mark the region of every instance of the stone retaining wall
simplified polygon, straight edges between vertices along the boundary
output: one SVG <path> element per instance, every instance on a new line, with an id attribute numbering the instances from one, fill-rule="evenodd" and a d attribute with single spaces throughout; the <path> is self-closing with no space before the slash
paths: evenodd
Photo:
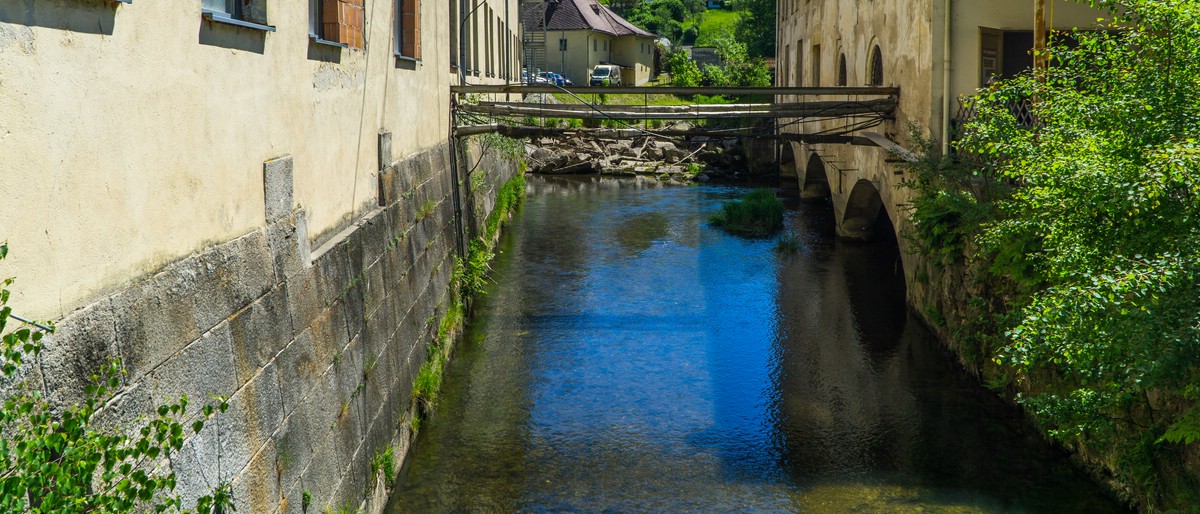
<path id="1" fill-rule="evenodd" d="M 186 394 L 193 417 L 215 394 L 229 397 L 230 408 L 185 442 L 183 449 L 162 462 L 178 474 L 178 491 L 191 501 L 222 483 L 231 483 L 238 512 L 300 512 L 305 491 L 312 500 L 307 512 L 360 508 L 378 513 L 383 507 L 381 480 L 371 476 L 370 461 L 391 445 L 398 468 L 408 448 L 412 382 L 436 333 L 435 320 L 445 312 L 452 265 L 460 235 L 455 206 L 449 143 L 387 165 L 380 171 L 379 207 L 310 251 L 304 211 L 277 207 L 291 205 L 291 159 L 286 157 L 264 163 L 264 184 L 269 218 L 263 227 L 173 263 L 66 317 L 24 376 L 42 387 L 51 400 L 61 406 L 81 399 L 88 377 L 110 358 L 120 359 L 127 371 L 120 392 L 100 413 L 99 424 L 113 427 Z M 492 151 L 475 171 L 490 183 L 501 184 L 518 171 L 515 159 Z M 477 226 L 489 213 L 498 186 L 476 191 L 463 226 Z M 391 162 L 387 134 L 381 136 L 381 163 Z"/>

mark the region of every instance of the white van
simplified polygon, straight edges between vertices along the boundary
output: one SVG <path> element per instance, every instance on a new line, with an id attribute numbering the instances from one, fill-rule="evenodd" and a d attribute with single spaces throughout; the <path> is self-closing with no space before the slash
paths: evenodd
<path id="1" fill-rule="evenodd" d="M 591 71 L 589 83 L 592 86 L 621 86 L 621 71 L 620 66 L 614 65 L 597 65 Z"/>

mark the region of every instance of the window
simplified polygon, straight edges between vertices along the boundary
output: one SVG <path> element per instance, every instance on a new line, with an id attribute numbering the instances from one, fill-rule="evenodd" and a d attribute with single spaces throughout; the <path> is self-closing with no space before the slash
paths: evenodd
<path id="1" fill-rule="evenodd" d="M 460 45 L 459 44 L 460 21 L 459 16 L 459 2 L 462 0 L 449 0 L 450 35 L 450 63 L 452 67 L 457 68 L 459 64 Z"/>
<path id="2" fill-rule="evenodd" d="M 812 86 L 819 87 L 821 82 L 821 45 L 814 45 L 812 48 Z"/>
<path id="3" fill-rule="evenodd" d="M 484 25 L 484 53 L 485 57 L 483 63 L 484 69 L 486 76 L 490 77 L 494 75 L 493 57 L 494 53 L 493 42 L 493 24 L 494 20 L 490 6 L 484 5 L 483 11 Z"/>
<path id="4" fill-rule="evenodd" d="M 496 54 L 495 43 L 495 37 L 496 19 L 490 6 L 487 11 L 488 18 L 487 35 L 487 52 L 488 56 L 487 63 L 487 68 L 488 76 L 495 76 L 495 58 Z"/>
<path id="5" fill-rule="evenodd" d="M 797 40 L 795 45 L 796 51 L 796 59 L 794 68 L 795 80 L 792 84 L 798 86 L 803 86 L 804 82 L 803 80 L 804 66 L 803 55 L 804 57 L 803 46 L 803 40 Z"/>
<path id="6" fill-rule="evenodd" d="M 567 39 L 563 38 L 559 38 L 559 50 L 562 51 L 566 51 L 567 49 Z"/>
<path id="7" fill-rule="evenodd" d="M 836 86 L 847 86 L 848 82 L 847 71 L 847 63 L 845 54 L 843 52 L 839 57 L 837 80 Z"/>
<path id="8" fill-rule="evenodd" d="M 469 68 L 474 75 L 478 75 L 480 67 L 479 50 L 479 35 L 478 8 L 472 8 L 468 12 L 470 28 L 471 48 L 469 53 L 470 57 Z"/>
<path id="9" fill-rule="evenodd" d="M 420 0 L 395 0 L 395 52 L 397 56 L 417 60 L 421 58 L 420 37 Z M 361 4 L 363 0 L 349 0 Z"/>
<path id="10" fill-rule="evenodd" d="M 316 43 L 344 47 L 350 47 L 360 49 L 364 47 L 364 31 L 365 11 L 363 7 L 363 0 L 309 0 L 310 18 L 309 37 Z"/>
<path id="11" fill-rule="evenodd" d="M 228 24 L 257 30 L 270 31 L 275 31 L 275 27 L 266 24 L 266 0 L 202 0 L 201 7 L 201 14 L 204 19 L 214 22 Z"/>
<path id="12" fill-rule="evenodd" d="M 884 75 L 881 51 L 879 46 L 875 45 L 871 53 L 871 57 L 869 63 L 869 76 L 870 80 L 868 84 L 874 86 L 881 86 L 884 82 Z"/>
<path id="13" fill-rule="evenodd" d="M 606 39 L 606 41 L 604 41 L 604 51 L 608 51 L 609 49 L 609 43 Z"/>
<path id="14" fill-rule="evenodd" d="M 790 69 L 789 68 L 791 51 L 791 45 L 784 45 L 783 58 L 782 62 L 780 63 L 780 67 L 778 75 L 777 85 L 783 87 L 790 86 L 791 84 Z"/>
<path id="15" fill-rule="evenodd" d="M 233 18 L 242 19 L 242 6 L 240 1 L 234 0 L 203 0 L 202 5 L 202 9 L 218 13 L 223 13 Z"/>
<path id="16" fill-rule="evenodd" d="M 593 40 L 593 52 L 598 51 L 599 40 Z"/>

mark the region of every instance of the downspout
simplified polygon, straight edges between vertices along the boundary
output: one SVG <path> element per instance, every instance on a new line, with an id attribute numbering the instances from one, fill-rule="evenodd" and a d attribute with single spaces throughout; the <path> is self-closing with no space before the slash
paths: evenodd
<path id="1" fill-rule="evenodd" d="M 950 150 L 950 123 L 951 93 L 950 89 L 951 83 L 951 68 L 952 54 L 951 50 L 952 0 L 944 0 L 945 14 L 944 18 L 943 45 L 943 95 L 941 136 L 943 157 L 948 155 Z"/>

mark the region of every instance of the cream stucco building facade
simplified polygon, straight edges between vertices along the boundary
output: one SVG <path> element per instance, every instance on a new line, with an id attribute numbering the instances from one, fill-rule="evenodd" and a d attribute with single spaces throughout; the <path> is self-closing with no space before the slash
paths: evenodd
<path id="1" fill-rule="evenodd" d="M 1033 3 L 1022 0 L 780 0 L 777 5 L 777 84 L 781 86 L 854 86 L 875 85 L 900 87 L 899 104 L 893 119 L 872 129 L 909 148 L 908 127 L 913 125 L 936 141 L 944 143 L 951 137 L 954 121 L 960 110 L 959 99 L 976 91 L 994 76 L 1010 76 L 1032 65 Z M 840 235 L 852 238 L 870 238 L 881 209 L 899 234 L 908 220 L 901 207 L 907 202 L 906 191 L 898 187 L 905 177 L 886 151 L 879 147 L 836 144 L 791 144 L 786 149 L 806 197 L 831 197 Z M 1051 28 L 1062 31 L 1093 27 L 1101 13 L 1076 2 L 1063 0 L 1047 0 Z M 787 132 L 812 133 L 835 128 L 846 121 L 786 124 L 792 120 L 783 120 Z"/>
<path id="2" fill-rule="evenodd" d="M 521 34 L 516 0 L 184 0 L 127 2 L 100 0 L 0 1 L 0 241 L 7 241 L 11 254 L 0 265 L 0 277 L 16 276 L 10 306 L 23 317 L 54 321 L 59 329 L 36 359 L 27 362 L 19 375 L 60 405 L 79 401 L 86 377 L 111 357 L 129 371 L 106 419 L 119 421 L 184 393 L 197 405 L 212 395 L 229 396 L 232 407 L 210 426 L 224 427 L 221 440 L 198 434 L 162 464 L 179 473 L 179 491 L 189 500 L 220 482 L 231 482 L 239 512 L 299 512 L 301 492 L 313 497 L 312 511 L 362 507 L 378 513 L 382 499 L 365 498 L 369 460 L 389 445 L 401 459 L 409 437 L 402 421 L 412 413 L 408 389 L 435 333 L 426 320 L 445 311 L 455 248 L 493 204 L 488 191 L 464 192 L 452 166 L 459 153 L 449 145 L 451 84 L 516 82 L 519 76 Z M 486 154 L 474 183 L 502 182 L 516 166 Z M 0 396 L 9 394 L 12 383 L 2 382 Z"/>
<path id="3" fill-rule="evenodd" d="M 229 240 L 263 224 L 262 162 L 287 154 L 294 161 L 294 204 L 308 211 L 309 233 L 316 246 L 374 205 L 378 170 L 377 133 L 391 132 L 393 151 L 398 158 L 443 144 L 449 132 L 449 86 L 459 79 L 451 66 L 450 1 L 421 1 L 423 50 L 420 60 L 397 56 L 393 0 L 367 1 L 364 50 L 317 44 L 310 37 L 310 9 L 304 2 L 271 2 L 267 20 L 271 31 L 204 20 L 201 2 L 140 2 L 135 4 L 65 0 L 31 3 L 0 0 L 0 78 L 5 94 L 0 97 L 0 183 L 5 205 L 0 236 L 14 249 L 5 267 L 19 278 L 13 297 L 31 317 L 54 319 L 140 275 L 216 242 Z M 517 75 L 520 57 L 516 2 L 485 0 L 472 15 L 465 47 L 475 60 L 468 82 L 502 82 Z"/>

